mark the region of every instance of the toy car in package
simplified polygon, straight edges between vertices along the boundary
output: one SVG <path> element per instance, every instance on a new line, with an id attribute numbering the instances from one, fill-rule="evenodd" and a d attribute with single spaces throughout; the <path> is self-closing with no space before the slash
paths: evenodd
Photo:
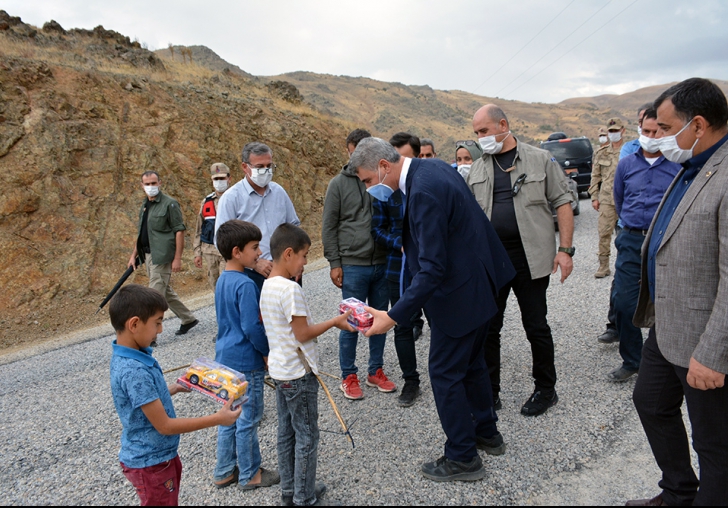
<path id="1" fill-rule="evenodd" d="M 344 314 L 347 310 L 351 310 L 351 313 L 346 321 L 353 327 L 363 333 L 369 330 L 373 324 L 373 316 L 364 309 L 365 304 L 356 298 L 349 298 L 340 302 L 339 309 L 340 314 Z"/>
<path id="2" fill-rule="evenodd" d="M 248 383 L 243 374 L 207 358 L 197 358 L 190 366 L 181 377 L 177 378 L 177 383 L 189 389 L 203 394 L 223 404 L 230 399 L 234 401 L 232 405 L 234 409 L 238 407 L 248 400 L 246 394 Z"/>

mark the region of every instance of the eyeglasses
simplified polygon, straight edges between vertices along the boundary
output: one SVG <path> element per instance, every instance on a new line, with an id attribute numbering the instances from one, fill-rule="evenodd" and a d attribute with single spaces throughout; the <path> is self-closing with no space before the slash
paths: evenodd
<path id="1" fill-rule="evenodd" d="M 528 176 L 524 173 L 519 176 L 514 184 L 512 191 L 512 196 L 515 197 L 519 192 L 521 188 L 523 183 L 527 177 Z"/>
<path id="2" fill-rule="evenodd" d="M 474 141 L 470 140 L 462 140 L 456 142 L 456 147 L 467 146 L 478 146 L 479 144 Z"/>
<path id="3" fill-rule="evenodd" d="M 259 167 L 255 167 L 247 163 L 248 167 L 259 175 L 262 175 L 266 174 L 271 173 L 277 168 L 277 164 L 272 164 L 268 166 Z"/>

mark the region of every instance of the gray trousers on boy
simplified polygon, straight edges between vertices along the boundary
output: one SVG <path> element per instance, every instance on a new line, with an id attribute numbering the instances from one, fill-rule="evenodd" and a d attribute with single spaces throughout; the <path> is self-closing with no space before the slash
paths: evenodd
<path id="1" fill-rule="evenodd" d="M 318 417 L 318 382 L 314 374 L 308 373 L 304 377 L 290 381 L 282 381 L 274 380 L 276 386 L 278 421 L 278 439 L 277 446 L 282 496 L 293 496 L 294 505 L 310 505 L 316 502 L 315 489 L 316 482 L 317 454 L 319 438 Z"/>

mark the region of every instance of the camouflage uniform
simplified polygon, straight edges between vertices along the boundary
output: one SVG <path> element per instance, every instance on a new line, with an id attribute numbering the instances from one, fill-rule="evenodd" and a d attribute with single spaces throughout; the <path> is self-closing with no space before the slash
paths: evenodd
<path id="1" fill-rule="evenodd" d="M 599 249 L 598 254 L 600 266 L 595 276 L 601 277 L 610 275 L 609 262 L 611 250 L 611 240 L 618 218 L 615 208 L 613 194 L 613 188 L 616 169 L 618 164 L 621 145 L 614 149 L 611 143 L 598 149 L 593 160 L 591 184 L 588 191 L 593 201 L 599 200 L 599 216 L 598 221 Z"/>

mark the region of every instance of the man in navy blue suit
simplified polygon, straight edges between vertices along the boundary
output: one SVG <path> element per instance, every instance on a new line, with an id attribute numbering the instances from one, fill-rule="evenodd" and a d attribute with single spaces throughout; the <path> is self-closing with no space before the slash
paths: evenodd
<path id="1" fill-rule="evenodd" d="M 403 224 L 403 248 L 413 280 L 396 305 L 388 312 L 368 309 L 374 316 L 374 323 L 367 335 L 386 333 L 398 323 L 406 323 L 417 310 L 424 307 L 429 315 L 431 327 L 429 370 L 434 397 L 443 429 L 447 437 L 444 457 L 422 466 L 423 476 L 436 481 L 476 481 L 486 476 L 477 449 L 495 455 L 505 453 L 505 443 L 497 428 L 490 382 L 483 354 L 483 348 L 490 318 L 497 313 L 496 297 L 500 288 L 513 278 L 515 271 L 495 232 L 462 178 L 443 161 L 402 157 L 390 144 L 380 138 L 369 138 L 361 141 L 348 163 L 375 198 L 386 201 L 395 189 L 401 190 L 407 203 Z"/>

